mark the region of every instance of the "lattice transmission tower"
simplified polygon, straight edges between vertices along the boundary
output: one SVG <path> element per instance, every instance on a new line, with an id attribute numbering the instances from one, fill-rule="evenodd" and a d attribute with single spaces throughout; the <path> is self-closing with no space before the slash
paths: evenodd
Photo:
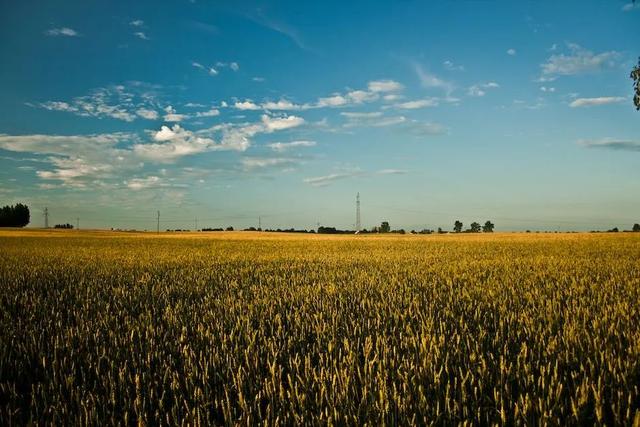
<path id="1" fill-rule="evenodd" d="M 361 222 L 360 203 L 360 199 L 359 192 L 357 193 L 356 202 L 356 222 L 355 224 L 356 232 L 359 232 L 361 229 Z"/>

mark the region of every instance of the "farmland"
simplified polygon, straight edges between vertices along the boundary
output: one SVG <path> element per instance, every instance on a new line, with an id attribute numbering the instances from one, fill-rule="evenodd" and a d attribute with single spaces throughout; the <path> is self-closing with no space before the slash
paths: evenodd
<path id="1" fill-rule="evenodd" d="M 640 237 L 636 234 L 520 234 L 400 236 L 306 236 L 262 233 L 156 234 L 25 230 L 0 233 L 0 424 L 221 424 L 447 424 L 627 424 L 640 423 Z"/>

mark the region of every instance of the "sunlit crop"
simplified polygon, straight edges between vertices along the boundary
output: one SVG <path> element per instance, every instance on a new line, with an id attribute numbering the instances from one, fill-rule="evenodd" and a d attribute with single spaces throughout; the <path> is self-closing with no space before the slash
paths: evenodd
<path id="1" fill-rule="evenodd" d="M 627 425 L 640 422 L 640 238 L 632 234 L 573 235 L 415 236 L 294 236 L 236 233 L 165 236 L 67 232 L 45 233 L 26 231 L 0 234 L 0 424 L 141 424 L 265 424 L 473 425 L 588 424 Z"/>

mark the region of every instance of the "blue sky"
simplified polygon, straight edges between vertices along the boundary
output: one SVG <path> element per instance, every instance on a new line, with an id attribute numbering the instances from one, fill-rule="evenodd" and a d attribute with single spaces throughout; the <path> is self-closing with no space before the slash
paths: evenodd
<path id="1" fill-rule="evenodd" d="M 457 218 L 464 222 L 493 220 L 498 230 L 627 228 L 640 220 L 640 113 L 633 108 L 630 72 L 639 55 L 640 6 L 622 1 L 445 1 L 345 2 L 75 1 L 3 2 L 0 34 L 0 203 L 28 202 L 32 211 L 32 226 L 42 226 L 42 209 L 48 206 L 53 223 L 81 221 L 81 227 L 154 229 L 156 210 L 161 210 L 162 228 L 193 228 L 196 217 L 200 227 L 256 225 L 260 215 L 264 227 L 314 228 L 316 223 L 339 227 L 354 227 L 356 192 L 361 193 L 363 226 L 370 227 L 386 219 L 395 228 L 450 228 Z"/>

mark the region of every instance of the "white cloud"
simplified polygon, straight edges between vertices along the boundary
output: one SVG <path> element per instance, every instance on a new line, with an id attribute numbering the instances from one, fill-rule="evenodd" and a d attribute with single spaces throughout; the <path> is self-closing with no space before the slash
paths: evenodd
<path id="1" fill-rule="evenodd" d="M 353 172 L 335 173 L 323 176 L 314 177 L 306 178 L 302 181 L 313 186 L 318 187 L 326 186 L 334 181 L 357 176 L 362 174 L 358 171 Z"/>
<path id="2" fill-rule="evenodd" d="M 286 158 L 280 158 L 258 157 L 248 157 L 242 159 L 242 163 L 245 169 L 251 169 L 271 167 L 277 166 L 288 165 L 295 163 L 296 159 Z"/>
<path id="3" fill-rule="evenodd" d="M 129 23 L 131 26 L 138 27 L 143 27 L 144 25 L 144 21 L 142 20 L 136 19 L 138 20 L 134 20 Z"/>
<path id="4" fill-rule="evenodd" d="M 548 92 L 552 93 L 556 91 L 556 88 L 554 87 L 541 86 L 540 89 L 543 92 Z"/>
<path id="5" fill-rule="evenodd" d="M 259 110 L 262 108 L 250 100 L 245 100 L 247 101 L 239 102 L 235 102 L 234 107 L 239 110 Z"/>
<path id="6" fill-rule="evenodd" d="M 111 118 L 131 122 L 141 115 L 137 112 L 142 109 L 151 111 L 157 107 L 155 87 L 139 82 L 130 82 L 126 85 L 114 85 L 93 90 L 91 94 L 74 98 L 70 101 L 50 101 L 33 104 L 29 103 L 28 105 L 44 108 L 48 110 L 69 112 L 84 117 Z"/>
<path id="7" fill-rule="evenodd" d="M 350 119 L 365 119 L 376 118 L 381 117 L 383 113 L 381 112 L 340 112 L 341 115 Z"/>
<path id="8" fill-rule="evenodd" d="M 70 136 L 60 135 L 35 134 L 29 135 L 14 135 L 0 134 L 0 148 L 10 151 L 21 152 L 28 152 L 42 154 L 48 154 L 67 155 L 88 153 L 105 148 L 110 148 L 121 142 L 132 138 L 132 134 L 120 133 L 115 133 L 111 134 L 73 135 Z"/>
<path id="9" fill-rule="evenodd" d="M 304 119 L 300 117 L 291 115 L 292 116 L 278 117 L 271 117 L 267 115 L 262 115 L 261 119 L 267 133 L 273 132 L 274 131 L 283 130 L 299 126 L 304 123 Z"/>
<path id="10" fill-rule="evenodd" d="M 432 88 L 444 90 L 447 94 L 452 92 L 454 88 L 453 84 L 438 77 L 434 74 L 428 72 L 423 69 L 422 66 L 418 64 L 414 64 L 414 69 L 420 81 L 421 85 L 425 88 L 431 89 Z"/>
<path id="11" fill-rule="evenodd" d="M 276 102 L 266 102 L 261 105 L 262 108 L 268 110 L 299 110 L 304 108 L 303 106 L 295 104 L 290 101 L 285 99 L 282 99 Z"/>
<path id="12" fill-rule="evenodd" d="M 79 33 L 73 29 L 66 27 L 62 27 L 60 28 L 53 28 L 46 31 L 45 34 L 51 36 L 58 36 L 75 37 L 79 36 Z"/>
<path id="13" fill-rule="evenodd" d="M 141 108 L 136 111 L 137 115 L 143 118 L 150 120 L 155 120 L 159 117 L 158 113 L 154 110 L 147 109 L 143 108 Z"/>
<path id="14" fill-rule="evenodd" d="M 377 113 L 351 113 L 351 115 L 345 115 L 349 120 L 343 125 L 346 127 L 385 127 L 400 124 L 406 121 L 406 117 L 402 116 L 383 116 Z"/>
<path id="15" fill-rule="evenodd" d="M 377 92 L 373 92 L 361 90 L 354 90 L 349 92 L 348 92 L 346 96 L 350 100 L 354 103 L 358 104 L 366 102 L 371 102 L 377 100 L 379 96 Z"/>
<path id="16" fill-rule="evenodd" d="M 501 87 L 495 82 L 490 82 L 486 83 L 473 85 L 468 88 L 467 94 L 470 96 L 481 97 L 486 95 L 486 89 L 495 89 Z"/>
<path id="17" fill-rule="evenodd" d="M 335 94 L 335 95 L 318 99 L 316 106 L 320 108 L 327 107 L 337 107 L 344 106 L 348 104 L 347 98 L 339 94 Z"/>
<path id="18" fill-rule="evenodd" d="M 576 44 L 571 43 L 567 44 L 570 54 L 552 54 L 545 63 L 541 64 L 542 78 L 551 78 L 564 75 L 573 75 L 598 71 L 615 65 L 615 59 L 620 55 L 615 51 L 609 51 L 596 54 Z"/>
<path id="19" fill-rule="evenodd" d="M 621 10 L 625 12 L 629 12 L 636 9 L 640 9 L 640 3 L 637 3 L 633 2 L 635 3 L 628 3 L 624 5 L 623 6 Z"/>
<path id="20" fill-rule="evenodd" d="M 137 37 L 143 40 L 150 40 L 148 36 L 143 32 L 134 32 L 133 34 Z"/>
<path id="21" fill-rule="evenodd" d="M 402 103 L 396 104 L 392 106 L 399 109 L 417 109 L 429 107 L 434 107 L 439 105 L 437 98 L 431 98 L 427 99 L 409 101 Z"/>
<path id="22" fill-rule="evenodd" d="M 381 175 L 398 175 L 405 174 L 409 173 L 405 170 L 397 169 L 383 169 L 378 171 L 377 170 L 376 174 Z"/>
<path id="23" fill-rule="evenodd" d="M 253 77 L 252 80 L 256 82 L 264 82 L 265 80 L 265 78 L 257 76 L 255 77 Z"/>
<path id="24" fill-rule="evenodd" d="M 312 147 L 316 145 L 316 141 L 302 140 L 296 140 L 298 141 L 284 142 L 278 142 L 267 144 L 270 149 L 277 152 L 284 152 L 294 148 L 303 147 Z"/>
<path id="25" fill-rule="evenodd" d="M 640 151 L 640 140 L 629 140 L 609 138 L 604 138 L 596 140 L 579 140 L 578 143 L 580 145 L 587 148 L 603 148 L 608 149 L 617 150 Z"/>
<path id="26" fill-rule="evenodd" d="M 156 176 L 149 176 L 145 178 L 133 178 L 129 180 L 125 181 L 125 185 L 129 188 L 133 190 L 138 190 L 164 186 L 160 177 Z"/>
<path id="27" fill-rule="evenodd" d="M 443 62 L 443 66 L 446 70 L 453 71 L 463 71 L 465 70 L 464 66 L 455 64 L 451 61 L 450 60 L 446 60 Z"/>
<path id="28" fill-rule="evenodd" d="M 194 61 L 193 63 L 192 61 L 192 66 L 196 68 L 203 69 L 203 70 L 205 69 L 204 65 L 203 65 L 199 63 Z"/>
<path id="29" fill-rule="evenodd" d="M 209 75 L 214 76 L 218 75 L 219 73 L 215 68 L 211 67 L 208 70 Z"/>
<path id="30" fill-rule="evenodd" d="M 517 52 L 515 49 L 511 48 L 506 51 L 506 52 L 508 55 L 515 56 Z"/>
<path id="31" fill-rule="evenodd" d="M 51 135 L 43 134 L 21 135 L 12 135 L 0 134 L 0 148 L 10 151 L 40 154 L 51 154 L 44 161 L 52 166 L 54 170 L 38 170 L 36 173 L 39 178 L 50 180 L 61 180 L 66 186 L 77 187 L 84 187 L 87 181 L 105 178 L 116 169 L 130 165 L 125 159 L 121 159 L 124 150 L 116 148 L 119 143 L 135 139 L 134 135 L 123 133 L 114 133 L 112 134 L 75 135 Z"/>
<path id="32" fill-rule="evenodd" d="M 627 100 L 623 97 L 597 97 L 593 98 L 578 98 L 573 101 L 569 104 L 571 108 L 583 107 L 596 106 L 621 103 Z"/>
<path id="33" fill-rule="evenodd" d="M 231 62 L 228 67 L 234 71 L 238 71 L 239 69 L 239 64 L 236 62 Z"/>
<path id="34" fill-rule="evenodd" d="M 153 139 L 156 143 L 138 143 L 133 146 L 133 152 L 141 158 L 158 162 L 171 162 L 181 157 L 218 149 L 220 147 L 210 138 L 200 137 L 176 124 L 171 128 L 163 125 L 160 130 L 153 134 Z"/>
<path id="35" fill-rule="evenodd" d="M 369 91 L 374 92 L 395 92 L 403 89 L 403 85 L 398 82 L 391 80 L 379 80 L 375 81 L 369 81 L 368 86 Z"/>
<path id="36" fill-rule="evenodd" d="M 212 108 L 210 110 L 196 113 L 196 117 L 214 117 L 219 115 L 220 113 L 220 111 L 218 109 Z"/>
<path id="37" fill-rule="evenodd" d="M 164 109 L 166 113 L 163 117 L 164 121 L 169 122 L 180 122 L 188 118 L 188 115 L 182 114 L 178 114 L 173 107 L 169 105 L 169 106 Z"/>
<path id="38" fill-rule="evenodd" d="M 398 100 L 403 98 L 403 96 L 398 94 L 388 94 L 383 96 L 383 100 L 391 102 L 394 101 Z"/>

